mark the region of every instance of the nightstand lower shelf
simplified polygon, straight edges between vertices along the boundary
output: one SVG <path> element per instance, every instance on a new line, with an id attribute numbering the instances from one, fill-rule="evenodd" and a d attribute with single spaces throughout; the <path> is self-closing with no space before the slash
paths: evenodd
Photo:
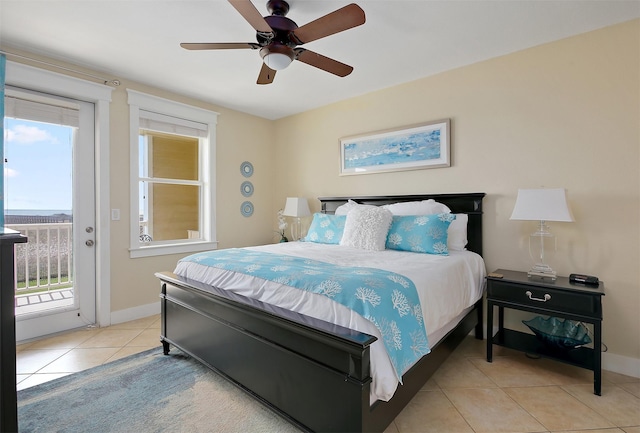
<path id="1" fill-rule="evenodd" d="M 551 348 L 543 343 L 534 335 L 508 329 L 503 329 L 494 335 L 492 343 L 496 345 L 506 347 L 532 355 L 553 359 L 564 363 L 594 371 L 595 372 L 593 348 L 581 347 L 569 350 L 556 349 Z"/>

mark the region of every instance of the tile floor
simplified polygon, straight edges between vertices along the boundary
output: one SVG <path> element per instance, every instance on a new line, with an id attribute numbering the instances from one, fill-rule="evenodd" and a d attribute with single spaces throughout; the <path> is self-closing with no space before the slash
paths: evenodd
<path id="1" fill-rule="evenodd" d="M 160 317 L 158 315 L 103 328 L 88 328 L 71 331 L 39 340 L 17 345 L 17 386 L 18 390 L 112 361 L 156 347 L 160 347 Z"/>
<path id="2" fill-rule="evenodd" d="M 592 372 L 545 359 L 530 359 L 521 353 L 494 346 L 494 362 L 488 364 L 485 359 L 485 342 L 468 337 L 389 427 L 385 433 L 421 432 L 454 433 L 507 432 L 640 433 L 640 379 L 603 371 L 602 397 L 593 395 Z M 147 318 L 100 329 L 87 329 L 74 331 L 18 346 L 17 363 L 18 390 L 155 347 L 159 346 L 159 315 Z"/>

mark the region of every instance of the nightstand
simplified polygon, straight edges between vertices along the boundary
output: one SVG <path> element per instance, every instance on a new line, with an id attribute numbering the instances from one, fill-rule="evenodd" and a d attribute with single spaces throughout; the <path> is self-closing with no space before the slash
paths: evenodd
<path id="1" fill-rule="evenodd" d="M 528 277 L 526 272 L 498 269 L 494 273 L 503 274 L 502 278 L 487 276 L 487 361 L 492 363 L 492 350 L 493 344 L 553 359 L 594 371 L 594 393 L 601 396 L 601 355 L 602 309 L 601 299 L 604 294 L 604 285 L 601 281 L 597 287 L 570 283 L 568 277 L 559 277 L 555 280 Z M 504 308 L 531 312 L 547 316 L 551 316 L 593 324 L 593 348 L 581 347 L 569 350 L 556 349 L 542 343 L 535 335 L 504 328 Z M 493 309 L 498 306 L 498 331 L 493 337 Z"/>

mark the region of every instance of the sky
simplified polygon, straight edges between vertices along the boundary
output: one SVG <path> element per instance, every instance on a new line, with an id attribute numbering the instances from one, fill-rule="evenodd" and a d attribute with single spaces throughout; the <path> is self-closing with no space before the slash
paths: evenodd
<path id="1" fill-rule="evenodd" d="M 73 128 L 65 126 L 7 118 L 5 118 L 4 131 L 4 154 L 6 161 L 4 167 L 5 211 L 20 209 L 55 210 L 72 210 L 72 170 Z"/>

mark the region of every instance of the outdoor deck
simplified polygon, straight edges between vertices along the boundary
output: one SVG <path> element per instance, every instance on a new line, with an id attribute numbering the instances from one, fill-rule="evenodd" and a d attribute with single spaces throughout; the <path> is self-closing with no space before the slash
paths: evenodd
<path id="1" fill-rule="evenodd" d="M 16 315 L 21 314 L 29 313 L 72 305 L 73 303 L 73 291 L 72 287 L 67 289 L 53 290 L 52 291 L 28 294 L 18 295 L 15 296 L 16 308 Z"/>
<path id="2" fill-rule="evenodd" d="M 16 273 L 15 289 L 16 315 L 36 312 L 74 305 L 74 299 L 72 265 L 72 223 L 69 215 L 61 214 L 50 216 L 7 216 L 6 227 L 16 230 L 29 238 L 28 243 L 16 245 L 15 275 Z"/>

